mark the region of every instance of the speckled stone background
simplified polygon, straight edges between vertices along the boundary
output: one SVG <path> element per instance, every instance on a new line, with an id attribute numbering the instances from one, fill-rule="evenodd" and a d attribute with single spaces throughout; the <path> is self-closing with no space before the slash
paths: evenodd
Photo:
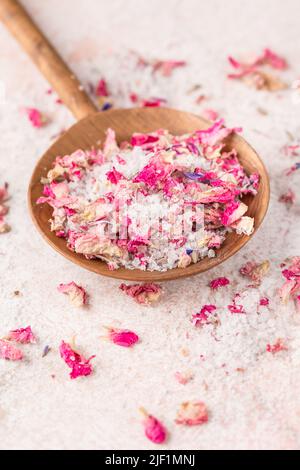
<path id="1" fill-rule="evenodd" d="M 269 211 L 262 227 L 252 241 L 236 256 L 211 272 L 190 279 L 164 284 L 165 296 L 155 308 L 144 308 L 134 303 L 117 289 L 120 282 L 100 277 L 71 264 L 48 247 L 31 224 L 26 206 L 26 189 L 35 162 L 49 145 L 53 136 L 75 121 L 66 108 L 55 103 L 55 96 L 46 94 L 48 85 L 8 33 L 0 26 L 0 79 L 1 89 L 0 114 L 0 182 L 9 181 L 11 194 L 9 221 L 12 232 L 0 236 L 0 337 L 10 329 L 30 324 L 39 338 L 38 344 L 22 347 L 27 359 L 18 363 L 0 360 L 0 448 L 5 449 L 148 449 L 158 448 L 144 437 L 137 407 L 142 406 L 164 422 L 170 433 L 165 449 L 300 449 L 300 316 L 292 302 L 282 307 L 275 291 L 282 282 L 279 263 L 288 256 L 299 255 L 300 235 L 300 216 L 299 172 L 288 178 L 282 173 L 298 159 L 285 156 L 280 149 L 291 140 L 286 131 L 300 139 L 300 102 L 292 87 L 280 93 L 259 92 L 225 78 L 229 70 L 226 58 L 229 53 L 237 57 L 259 53 L 266 45 L 285 56 L 291 67 L 281 75 L 290 85 L 300 78 L 299 5 L 297 0 L 210 1 L 186 0 L 109 0 L 23 0 L 24 4 L 85 84 L 106 77 L 117 106 L 129 106 L 128 92 L 135 91 L 144 97 L 159 96 L 167 99 L 170 106 L 199 113 L 205 108 L 214 108 L 226 119 L 227 125 L 243 125 L 245 136 L 261 155 L 270 173 L 272 194 Z M 230 315 L 226 308 L 233 296 L 247 284 L 237 270 L 246 260 L 271 261 L 271 270 L 259 289 L 248 290 L 242 295 L 247 315 Z M 60 341 L 74 336 L 85 355 L 96 354 L 94 375 L 71 382 L 68 369 L 57 352 Z M 176 411 L 181 401 L 203 399 L 210 411 L 209 421 L 206 425 L 186 428 L 174 424 Z M 148 59 L 182 59 L 188 62 L 187 67 L 176 70 L 170 78 L 152 77 L 148 70 L 137 70 L 131 50 Z M 132 329 L 140 335 L 141 343 L 129 350 L 101 341 L 101 325 L 113 325 Z M 56 289 L 57 284 L 72 280 L 84 285 L 90 294 L 90 308 L 76 311 Z M 205 303 L 216 303 L 219 307 L 220 326 L 214 331 L 211 326 L 200 329 L 193 328 L 189 318 Z M 32 128 L 20 110 L 25 106 L 37 106 L 51 117 L 51 124 L 41 130 Z M 232 282 L 230 286 L 212 295 L 207 285 L 209 280 L 220 275 L 227 275 Z M 278 201 L 278 196 L 289 188 L 297 192 L 297 203 L 289 209 Z M 274 355 L 265 352 L 267 343 L 272 343 L 280 337 L 285 339 L 289 349 Z M 195 378 L 186 385 L 179 384 L 173 376 L 176 371 L 191 371 Z M 270 307 L 256 312 L 257 301 L 261 295 L 270 297 Z M 194 103 L 200 92 L 209 98 L 201 106 Z M 186 93 L 194 84 L 202 84 L 201 91 L 190 94 Z M 47 357 L 41 357 L 45 344 L 52 347 Z"/>

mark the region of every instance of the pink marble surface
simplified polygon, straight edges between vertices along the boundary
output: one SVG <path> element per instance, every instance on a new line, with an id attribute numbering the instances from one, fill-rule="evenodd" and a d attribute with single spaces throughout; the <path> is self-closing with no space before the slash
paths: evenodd
<path id="1" fill-rule="evenodd" d="M 272 194 L 270 208 L 264 224 L 255 237 L 239 254 L 211 272 L 190 279 L 164 284 L 165 296 L 156 307 L 147 309 L 135 304 L 118 290 L 119 282 L 99 277 L 71 264 L 46 246 L 31 224 L 26 205 L 26 188 L 36 160 L 49 145 L 53 135 L 74 122 L 68 110 L 54 102 L 53 95 L 46 95 L 47 84 L 7 32 L 0 25 L 0 83 L 2 91 L 0 105 L 0 182 L 9 181 L 12 195 L 8 220 L 12 227 L 12 232 L 0 236 L 0 338 L 10 329 L 30 324 L 40 339 L 37 345 L 23 347 L 27 359 L 19 363 L 0 360 L 0 448 L 5 449 L 156 449 L 144 436 L 137 407 L 142 406 L 164 422 L 169 431 L 169 438 L 163 449 L 299 449 L 300 441 L 300 348 L 300 318 L 293 303 L 282 306 L 275 291 L 282 282 L 279 264 L 288 256 L 299 255 L 300 230 L 299 173 L 288 179 L 282 172 L 297 160 L 283 155 L 281 147 L 290 141 L 286 131 L 300 139 L 300 104 L 292 88 L 273 94 L 257 91 L 227 80 L 227 55 L 257 54 L 267 45 L 286 57 L 292 67 L 282 75 L 289 84 L 300 78 L 299 2 L 295 0 L 228 1 L 168 0 L 161 1 L 81 0 L 23 0 L 28 9 L 84 83 L 95 82 L 102 76 L 107 79 L 117 106 L 129 106 L 128 93 L 134 89 L 145 97 L 160 96 L 168 99 L 170 106 L 199 113 L 206 107 L 216 109 L 230 125 L 242 125 L 244 134 L 261 155 L 270 173 Z M 245 261 L 270 259 L 271 269 L 259 289 L 248 291 L 243 299 L 247 315 L 234 316 L 221 309 L 221 324 L 213 336 L 211 328 L 195 329 L 189 319 L 206 302 L 226 307 L 236 292 L 246 285 L 237 270 Z M 67 340 L 76 334 L 78 344 L 87 355 L 96 354 L 94 375 L 72 382 L 57 350 L 61 339 Z M 136 70 L 130 49 L 149 59 L 184 59 L 189 65 L 175 72 L 170 79 L 159 77 L 154 81 L 150 73 Z M 174 425 L 176 410 L 181 402 L 195 399 L 205 401 L 211 417 L 206 425 L 189 428 Z M 100 341 L 102 325 L 113 325 L 136 330 L 142 341 L 131 351 Z M 86 287 L 92 298 L 88 310 L 75 310 L 56 289 L 58 283 L 72 280 Z M 24 106 L 37 106 L 49 115 L 51 123 L 41 130 L 33 129 L 19 110 Z M 213 295 L 207 285 L 212 278 L 225 275 L 230 278 L 232 285 Z M 279 337 L 286 338 L 289 350 L 275 355 L 265 353 L 266 345 Z M 289 209 L 277 200 L 279 195 L 290 187 L 297 193 L 297 203 Z M 196 83 L 203 85 L 200 91 L 210 98 L 201 106 L 195 104 L 195 95 L 186 93 Z M 257 316 L 255 305 L 262 294 L 271 297 L 270 307 Z M 194 379 L 186 385 L 179 384 L 174 377 L 175 371 L 194 373 Z M 46 343 L 53 349 L 45 358 L 40 358 Z M 266 109 L 267 115 L 259 114 L 258 108 Z"/>

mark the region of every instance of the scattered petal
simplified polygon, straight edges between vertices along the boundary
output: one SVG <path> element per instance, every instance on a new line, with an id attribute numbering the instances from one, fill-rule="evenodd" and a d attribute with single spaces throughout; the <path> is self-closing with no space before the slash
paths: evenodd
<path id="1" fill-rule="evenodd" d="M 66 343 L 67 342 L 62 341 L 59 349 L 61 357 L 65 362 L 68 366 L 68 367 L 72 369 L 70 375 L 71 379 L 75 379 L 80 376 L 87 376 L 91 374 L 92 370 L 92 366 L 90 362 L 96 355 L 91 356 L 89 359 L 85 359 L 83 356 L 73 349 L 71 348 L 70 344 Z"/>
<path id="2" fill-rule="evenodd" d="M 228 278 L 224 277 L 220 277 L 212 280 L 211 281 L 209 285 L 211 289 L 219 289 L 217 288 L 225 286 L 229 284 L 230 284 L 230 282 Z"/>
<path id="3" fill-rule="evenodd" d="M 32 125 L 36 128 L 40 128 L 46 125 L 49 121 L 48 119 L 42 112 L 35 108 L 25 108 L 25 111 Z"/>
<path id="4" fill-rule="evenodd" d="M 144 408 L 140 408 L 140 412 L 143 414 L 144 418 L 145 418 L 143 423 L 144 425 L 144 430 L 145 434 L 148 439 L 156 444 L 160 444 L 164 442 L 166 440 L 167 434 L 166 430 L 163 424 L 153 416 L 148 414 L 145 410 Z"/>
<path id="5" fill-rule="evenodd" d="M 85 290 L 85 289 L 78 285 L 73 281 L 72 282 L 65 284 L 61 283 L 58 287 L 58 291 L 62 293 L 67 294 L 69 297 L 70 302 L 76 307 L 80 307 L 87 304 L 87 294 Z"/>
<path id="6" fill-rule="evenodd" d="M 260 299 L 259 304 L 261 306 L 268 306 L 269 304 L 269 299 L 266 297 L 264 297 Z"/>
<path id="7" fill-rule="evenodd" d="M 141 106 L 144 107 L 157 107 L 161 106 L 161 105 L 166 103 L 166 100 L 163 98 L 150 98 L 141 101 Z"/>
<path id="8" fill-rule="evenodd" d="M 192 322 L 194 326 L 203 326 L 203 324 L 205 324 L 210 323 L 209 319 L 209 315 L 210 315 L 216 310 L 216 306 L 212 304 L 205 304 L 201 309 L 199 313 L 193 314 L 192 318 Z"/>
<path id="9" fill-rule="evenodd" d="M 177 371 L 175 374 L 175 378 L 177 381 L 179 383 L 183 385 L 187 384 L 189 382 L 193 379 L 193 374 L 189 372 L 182 373 Z"/>
<path id="10" fill-rule="evenodd" d="M 260 56 L 252 62 L 248 63 L 243 63 L 238 61 L 231 57 L 228 57 L 229 62 L 235 70 L 235 72 L 228 75 L 228 78 L 233 79 L 238 79 L 242 80 L 251 86 L 253 86 L 257 89 L 265 89 L 269 91 L 277 91 L 288 87 L 287 85 L 278 78 L 261 70 L 264 65 L 279 70 L 285 70 L 288 66 L 286 60 L 278 55 L 268 48 L 265 48 L 261 56 Z"/>
<path id="11" fill-rule="evenodd" d="M 10 342 L 3 339 L 0 339 L 0 358 L 15 361 L 23 359 L 23 355 L 22 351 L 17 348 Z"/>
<path id="12" fill-rule="evenodd" d="M 293 165 L 286 171 L 286 175 L 289 176 L 291 175 L 299 169 L 300 169 L 300 162 L 298 162 Z"/>
<path id="13" fill-rule="evenodd" d="M 126 347 L 131 347 L 135 345 L 139 340 L 139 338 L 137 334 L 132 331 L 113 328 L 111 327 L 106 327 L 108 331 L 108 339 L 115 344 L 119 346 Z"/>
<path id="14" fill-rule="evenodd" d="M 6 339 L 10 341 L 13 341 L 24 344 L 31 343 L 31 344 L 36 343 L 36 338 L 32 331 L 30 326 L 29 326 L 25 328 L 21 328 L 14 330 L 10 331 Z"/>
<path id="15" fill-rule="evenodd" d="M 266 349 L 266 351 L 271 353 L 274 354 L 281 351 L 286 350 L 288 350 L 287 346 L 285 344 L 283 339 L 280 338 L 276 340 L 276 341 L 273 345 L 269 344 L 267 344 Z"/>
<path id="16" fill-rule="evenodd" d="M 217 120 L 219 116 L 218 112 L 212 109 L 206 109 L 202 111 L 202 113 L 203 117 L 211 121 L 213 121 Z"/>
<path id="17" fill-rule="evenodd" d="M 296 196 L 293 190 L 289 189 L 285 192 L 286 193 L 281 194 L 279 198 L 279 202 L 282 202 L 289 206 L 293 205 L 294 204 L 296 200 Z"/>
<path id="18" fill-rule="evenodd" d="M 299 301 L 298 301 L 300 293 L 300 257 L 297 256 L 287 260 L 287 261 L 281 265 L 286 269 L 282 269 L 282 274 L 286 280 L 282 287 L 279 290 L 279 295 L 283 303 L 287 303 L 290 298 L 296 302 L 296 306 L 299 307 Z"/>
<path id="19" fill-rule="evenodd" d="M 149 305 L 153 303 L 158 301 L 162 294 L 162 289 L 160 285 L 153 283 L 135 284 L 131 285 L 127 285 L 122 283 L 119 288 L 129 296 L 133 298 L 137 303 L 145 305 Z"/>
<path id="20" fill-rule="evenodd" d="M 102 79 L 104 78 L 100 79 L 97 85 L 95 93 L 96 93 L 96 96 L 103 97 L 108 97 L 109 95 L 107 84 L 105 80 L 106 79 Z"/>
<path id="21" fill-rule="evenodd" d="M 270 264 L 268 260 L 266 260 L 261 263 L 257 263 L 254 261 L 249 261 L 245 263 L 246 264 L 242 266 L 239 271 L 241 275 L 247 278 L 253 282 L 255 286 L 259 286 L 261 283 L 263 278 L 268 272 L 270 268 Z"/>
<path id="22" fill-rule="evenodd" d="M 228 310 L 233 314 L 244 314 L 246 313 L 244 309 L 243 305 L 238 305 L 236 302 L 237 300 L 240 296 L 240 294 L 236 294 L 231 304 L 227 306 Z"/>
<path id="23" fill-rule="evenodd" d="M 208 420 L 208 414 L 206 406 L 203 402 L 197 401 L 191 402 L 185 402 L 181 404 L 180 408 L 177 413 L 177 416 L 175 420 L 176 423 L 190 426 L 193 425 L 200 425 L 206 423 Z"/>
<path id="24" fill-rule="evenodd" d="M 165 61 L 159 60 L 153 63 L 153 70 L 154 72 L 159 71 L 163 76 L 168 77 L 170 76 L 175 68 L 186 66 L 186 62 L 185 61 L 181 61 L 167 60 Z"/>

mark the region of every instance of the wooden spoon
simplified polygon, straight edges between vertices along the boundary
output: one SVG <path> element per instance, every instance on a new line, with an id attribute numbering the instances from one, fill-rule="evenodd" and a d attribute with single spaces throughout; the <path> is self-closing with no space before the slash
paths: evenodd
<path id="1" fill-rule="evenodd" d="M 269 201 L 269 181 L 265 167 L 253 148 L 239 136 L 235 135 L 228 138 L 228 148 L 236 147 L 241 162 L 248 174 L 256 172 L 260 175 L 260 183 L 258 194 L 254 197 L 249 195 L 243 199 L 249 207 L 247 214 L 255 219 L 255 230 L 251 236 L 230 233 L 214 258 L 206 258 L 185 268 L 176 268 L 163 272 L 120 269 L 111 272 L 103 261 L 89 260 L 82 255 L 74 253 L 67 248 L 66 242 L 50 231 L 49 221 L 52 211 L 48 204 L 37 205 L 36 201 L 42 194 L 41 177 L 45 177 L 56 156 L 69 154 L 80 148 L 87 149 L 99 146 L 99 141 L 104 141 L 106 129 L 109 127 L 115 130 L 118 141 L 129 140 L 133 132 L 147 133 L 160 128 L 167 128 L 172 134 L 177 135 L 209 127 L 210 123 L 198 116 L 181 111 L 165 108 L 142 108 L 111 110 L 97 113 L 97 108 L 85 92 L 81 84 L 18 2 L 14 0 L 0 0 L 0 18 L 21 44 L 58 94 L 64 103 L 79 121 L 68 130 L 49 148 L 36 165 L 29 185 L 28 196 L 30 212 L 34 223 L 45 240 L 58 252 L 76 264 L 91 271 L 110 277 L 134 281 L 160 281 L 177 279 L 203 272 L 216 266 L 234 254 L 249 241 L 260 225 L 266 213 Z"/>

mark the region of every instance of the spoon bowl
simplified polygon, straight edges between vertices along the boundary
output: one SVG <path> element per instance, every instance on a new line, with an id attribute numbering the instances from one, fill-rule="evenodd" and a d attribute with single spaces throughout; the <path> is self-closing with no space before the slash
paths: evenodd
<path id="1" fill-rule="evenodd" d="M 42 194 L 43 186 L 40 181 L 52 167 L 53 162 L 57 156 L 67 155 L 79 149 L 87 150 L 93 147 L 98 149 L 105 138 L 105 133 L 109 127 L 115 130 L 118 143 L 129 139 L 134 132 L 147 133 L 162 128 L 168 129 L 173 135 L 179 135 L 210 127 L 211 123 L 196 115 L 181 111 L 165 108 L 135 108 L 112 110 L 91 114 L 78 122 L 62 135 L 47 151 L 41 158 L 35 168 L 30 182 L 28 194 L 29 208 L 34 223 L 45 240 L 57 251 L 69 260 L 82 267 L 98 274 L 120 279 L 140 282 L 145 281 L 167 281 L 197 274 L 208 270 L 223 262 L 243 247 L 255 233 L 260 225 L 267 211 L 269 200 L 269 180 L 265 167 L 257 154 L 253 149 L 243 138 L 234 134 L 228 138 L 226 143 L 229 149 L 234 147 L 238 153 L 240 162 L 248 174 L 256 172 L 260 175 L 259 189 L 256 196 L 248 195 L 242 199 L 248 206 L 247 215 L 254 217 L 254 231 L 250 236 L 239 235 L 234 232 L 228 234 L 225 241 L 217 251 L 214 258 L 206 258 L 185 268 L 175 268 L 164 272 L 152 271 L 132 270 L 121 268 L 113 271 L 109 270 L 106 263 L 97 259 L 93 260 L 87 259 L 83 256 L 69 250 L 65 240 L 56 236 L 50 229 L 49 220 L 52 214 L 52 208 L 47 204 L 36 205 L 37 200 Z"/>

